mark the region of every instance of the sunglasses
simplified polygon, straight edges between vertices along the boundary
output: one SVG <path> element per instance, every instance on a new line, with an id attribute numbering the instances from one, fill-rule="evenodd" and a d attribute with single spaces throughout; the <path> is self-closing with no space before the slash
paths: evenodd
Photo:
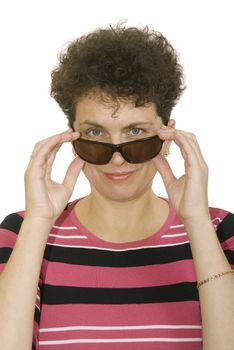
<path id="1" fill-rule="evenodd" d="M 163 141 L 156 135 L 151 137 L 150 137 L 128 142 L 126 142 L 119 144 L 112 144 L 103 142 L 93 141 L 88 140 L 80 138 L 72 142 L 75 151 L 80 158 L 88 162 L 93 164 L 100 165 L 107 164 L 111 159 L 114 153 L 115 152 L 119 152 L 126 161 L 130 163 L 142 163 L 147 161 L 153 158 L 158 155 L 162 147 Z"/>

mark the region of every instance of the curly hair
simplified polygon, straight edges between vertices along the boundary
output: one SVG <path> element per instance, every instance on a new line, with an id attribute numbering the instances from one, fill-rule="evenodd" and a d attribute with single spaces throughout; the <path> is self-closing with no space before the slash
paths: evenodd
<path id="1" fill-rule="evenodd" d="M 75 119 L 76 105 L 79 99 L 93 92 L 98 94 L 104 102 L 104 96 L 113 101 L 125 100 L 130 101 L 137 107 L 153 102 L 159 115 L 166 125 L 173 109 L 185 88 L 182 66 L 179 64 L 178 53 L 161 33 L 153 30 L 146 26 L 142 28 L 130 27 L 126 28 L 123 24 L 118 24 L 114 27 L 100 28 L 69 43 L 65 51 L 59 53 L 59 63 L 51 73 L 51 89 L 50 94 L 57 102 L 67 117 L 71 127 Z"/>

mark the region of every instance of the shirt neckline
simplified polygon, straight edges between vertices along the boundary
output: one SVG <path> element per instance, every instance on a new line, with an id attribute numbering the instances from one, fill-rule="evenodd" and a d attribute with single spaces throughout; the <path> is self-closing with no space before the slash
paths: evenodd
<path id="1" fill-rule="evenodd" d="M 73 225 L 84 235 L 94 242 L 95 245 L 100 246 L 107 248 L 117 248 L 117 249 L 143 246 L 155 244 L 168 229 L 169 229 L 175 218 L 176 214 L 170 202 L 167 198 L 159 197 L 167 202 L 169 206 L 169 213 L 164 223 L 159 230 L 156 231 L 152 234 L 146 238 L 134 241 L 119 243 L 107 241 L 97 236 L 84 226 L 76 215 L 74 210 L 77 203 L 85 197 L 83 197 L 73 201 L 69 203 L 67 208 L 69 217 Z"/>

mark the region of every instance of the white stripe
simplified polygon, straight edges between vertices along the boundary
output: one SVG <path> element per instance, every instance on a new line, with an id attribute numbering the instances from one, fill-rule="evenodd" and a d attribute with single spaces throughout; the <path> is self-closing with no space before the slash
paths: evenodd
<path id="1" fill-rule="evenodd" d="M 75 226 L 67 226 L 69 227 L 63 226 L 59 226 L 53 225 L 53 229 L 54 228 L 62 230 L 72 230 L 79 229 Z M 169 227 L 172 228 L 184 227 L 184 224 L 180 224 L 178 225 L 173 225 Z M 212 221 L 219 220 L 220 223 L 223 220 L 219 217 L 215 217 L 217 218 L 212 219 Z"/>
<path id="2" fill-rule="evenodd" d="M 181 224 L 177 225 L 173 225 L 169 227 L 173 229 L 175 228 L 184 227 L 184 224 Z M 215 217 L 217 218 L 212 219 L 212 222 L 216 220 L 218 220 L 220 222 L 223 220 L 219 217 Z"/>
<path id="3" fill-rule="evenodd" d="M 62 230 L 74 230 L 79 229 L 75 226 L 71 226 L 65 227 L 67 226 L 59 226 L 53 225 L 53 229 L 54 228 Z"/>
<path id="4" fill-rule="evenodd" d="M 83 239 L 87 239 L 89 237 L 82 235 L 70 236 L 66 236 L 54 234 L 49 234 L 50 237 L 55 237 L 65 239 L 79 238 Z"/>
<path id="5" fill-rule="evenodd" d="M 162 238 L 163 238 L 174 237 L 172 238 L 177 237 L 186 236 L 187 235 L 186 231 L 185 233 L 171 234 L 167 234 L 162 236 Z"/>
<path id="6" fill-rule="evenodd" d="M 220 222 L 223 220 L 219 217 L 215 217 L 217 218 L 212 219 L 212 221 L 218 220 Z"/>
<path id="7" fill-rule="evenodd" d="M 83 330 L 133 330 L 137 330 L 158 329 L 202 329 L 201 325 L 145 325 L 143 326 L 76 326 L 64 327 L 46 328 L 42 328 L 38 331 L 42 333 L 51 332 L 62 331 Z"/>
<path id="8" fill-rule="evenodd" d="M 184 224 L 181 224 L 177 225 L 173 225 L 169 227 L 172 228 L 174 228 L 172 229 L 180 227 L 184 227 Z"/>
<path id="9" fill-rule="evenodd" d="M 123 251 L 138 250 L 148 248 L 160 248 L 164 247 L 177 246 L 189 243 L 189 241 L 185 241 L 183 242 L 171 244 L 165 244 L 154 246 L 146 246 L 130 248 L 120 249 L 119 249 L 101 248 L 93 246 L 82 246 L 66 245 L 62 244 L 48 243 L 47 241 L 47 245 L 57 246 L 62 247 L 71 248 L 75 248 L 92 249 L 98 250 L 115 251 Z"/>
<path id="10" fill-rule="evenodd" d="M 72 339 L 64 340 L 44 341 L 39 341 L 39 345 L 41 346 L 46 345 L 54 345 L 65 344 L 86 343 L 123 343 L 144 342 L 201 342 L 203 338 L 126 338 L 120 339 L 122 338 L 119 338 L 115 339 Z"/>

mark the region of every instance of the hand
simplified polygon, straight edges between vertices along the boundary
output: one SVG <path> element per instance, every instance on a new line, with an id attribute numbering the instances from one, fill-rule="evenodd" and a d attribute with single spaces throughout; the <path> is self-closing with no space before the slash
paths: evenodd
<path id="1" fill-rule="evenodd" d="M 165 129 L 160 128 L 157 133 L 162 140 L 170 140 L 175 142 L 180 149 L 185 165 L 185 174 L 177 179 L 173 173 L 169 164 L 163 155 L 159 155 L 152 160 L 154 163 L 162 178 L 170 201 L 177 215 L 181 218 L 184 223 L 187 221 L 205 219 L 210 218 L 208 204 L 208 167 L 204 160 L 198 143 L 194 134 L 171 128 Z"/>
<path id="2" fill-rule="evenodd" d="M 38 218 L 54 222 L 64 209 L 71 195 L 80 172 L 85 162 L 78 157 L 77 157 L 72 161 L 67 170 L 66 174 L 62 183 L 54 182 L 51 178 L 52 166 L 57 153 L 64 142 L 71 142 L 79 137 L 79 133 L 70 129 L 67 131 L 50 137 L 36 144 L 33 151 L 30 161 L 25 173 L 25 186 L 26 212 L 25 217 Z"/>

